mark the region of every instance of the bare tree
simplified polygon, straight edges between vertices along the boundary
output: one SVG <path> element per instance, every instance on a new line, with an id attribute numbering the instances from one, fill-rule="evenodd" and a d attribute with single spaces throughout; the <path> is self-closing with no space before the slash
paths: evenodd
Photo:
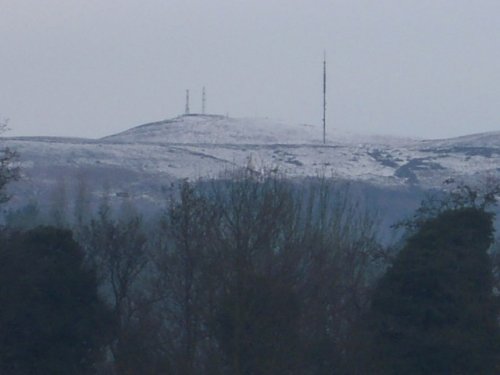
<path id="1" fill-rule="evenodd" d="M 300 296 L 307 308 L 302 315 L 302 334 L 307 345 L 306 361 L 313 366 L 316 374 L 329 374 L 332 368 L 338 368 L 343 361 L 343 356 L 349 344 L 351 329 L 364 312 L 369 301 L 369 292 L 373 281 L 372 268 L 377 254 L 381 251 L 376 238 L 377 224 L 374 214 L 359 205 L 356 195 L 346 186 L 342 186 L 331 180 L 321 178 L 308 188 L 302 211 L 304 229 L 302 233 L 301 246 L 303 250 Z"/>
<path id="2" fill-rule="evenodd" d="M 180 374 L 199 374 L 201 369 L 200 348 L 202 342 L 206 344 L 208 339 L 207 335 L 206 314 L 212 303 L 211 298 L 214 288 L 213 284 L 208 276 L 208 269 L 213 259 L 208 252 L 209 248 L 208 244 L 213 237 L 213 228 L 217 225 L 218 217 L 217 211 L 189 182 L 185 181 L 179 187 L 179 201 L 172 202 L 162 223 L 162 229 L 168 239 L 163 246 L 159 268 L 164 288 L 164 297 L 163 312 L 166 322 L 166 331 L 171 346 L 170 351 L 171 358 L 175 358 L 174 372 Z"/>
<path id="3" fill-rule="evenodd" d="M 144 296 L 145 283 L 143 279 L 144 273 L 149 261 L 146 238 L 142 231 L 140 218 L 136 217 L 120 220 L 113 219 L 110 207 L 104 202 L 100 209 L 96 218 L 92 219 L 84 229 L 82 237 L 89 261 L 98 270 L 98 274 L 101 284 L 101 290 L 111 307 L 115 320 L 115 339 L 111 349 L 118 374 L 126 374 L 129 366 L 136 365 L 139 360 L 131 355 L 130 345 L 136 344 L 137 325 L 142 324 L 141 319 L 146 308 L 147 302 Z"/>
<path id="4" fill-rule="evenodd" d="M 63 176 L 56 181 L 50 196 L 50 206 L 48 212 L 48 221 L 53 225 L 60 227 L 69 227 L 68 216 L 68 196 L 66 179 Z"/>
<path id="5" fill-rule="evenodd" d="M 218 255 L 218 261 L 220 284 L 218 304 L 215 314 L 215 332 L 230 373 L 237 374 L 256 373 L 284 373 L 293 374 L 296 370 L 294 364 L 299 354 L 295 324 L 298 314 L 294 284 L 294 256 L 290 246 L 297 213 L 295 195 L 290 184 L 275 174 L 257 174 L 252 171 L 240 171 L 224 181 L 214 181 L 209 194 L 221 212 L 214 241 L 210 245 Z"/>
<path id="6" fill-rule="evenodd" d="M 85 174 L 81 171 L 77 173 L 76 180 L 75 195 L 73 211 L 74 221 L 77 230 L 87 224 L 88 220 L 90 219 L 91 213 L 91 200 L 89 188 L 87 183 Z"/>
<path id="7" fill-rule="evenodd" d="M 179 189 L 179 197 L 173 201 L 163 222 L 161 249 L 157 264 L 161 299 L 160 310 L 166 354 L 174 374 L 242 374 L 261 373 L 284 374 L 322 374 L 340 366 L 349 345 L 351 328 L 364 311 L 372 278 L 371 271 L 376 253 L 380 250 L 376 240 L 376 220 L 356 200 L 354 195 L 324 179 L 296 184 L 275 174 L 258 174 L 251 171 L 239 171 L 226 179 L 192 183 L 184 182 Z"/>
<path id="8" fill-rule="evenodd" d="M 19 168 L 16 164 L 19 155 L 8 147 L 0 148 L 0 203 L 4 203 L 8 201 L 10 197 L 6 190 L 7 185 L 9 182 L 17 180 L 19 177 Z M 8 130 L 8 119 L 0 119 L 0 134 Z"/>

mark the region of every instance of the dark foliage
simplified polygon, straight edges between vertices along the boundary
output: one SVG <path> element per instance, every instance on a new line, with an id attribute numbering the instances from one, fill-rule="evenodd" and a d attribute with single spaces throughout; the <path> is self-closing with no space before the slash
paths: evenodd
<path id="1" fill-rule="evenodd" d="M 367 359 L 368 367 L 364 372 L 374 374 L 496 374 L 500 345 L 497 319 L 498 302 L 493 293 L 492 267 L 487 252 L 493 236 L 492 215 L 477 207 L 469 207 L 441 212 L 437 217 L 423 221 L 396 258 L 394 264 L 380 281 L 374 295 L 368 321 Z"/>
<path id="2" fill-rule="evenodd" d="M 165 353 L 171 359 L 173 374 L 330 374 L 343 366 L 351 327 L 364 311 L 368 301 L 368 286 L 373 275 L 370 269 L 380 248 L 375 240 L 373 219 L 359 208 L 345 193 L 326 181 L 302 189 L 279 177 L 255 176 L 242 173 L 226 181 L 215 181 L 210 185 L 202 186 L 185 182 L 180 187 L 179 196 L 169 208 L 164 225 L 159 267 L 163 297 L 160 305 L 164 320 Z"/>
<path id="3" fill-rule="evenodd" d="M 134 214 L 127 216 L 114 212 L 105 199 L 95 217 L 74 221 L 77 237 L 85 250 L 85 263 L 96 270 L 98 291 L 112 313 L 113 329 L 108 342 L 106 359 L 96 364 L 104 375 L 155 374 L 188 375 L 236 375 L 257 374 L 318 375 L 349 372 L 352 328 L 367 309 L 372 282 L 377 276 L 382 250 L 376 239 L 376 224 L 372 214 L 365 211 L 347 190 L 325 179 L 319 179 L 304 185 L 296 184 L 275 174 L 267 175 L 242 172 L 225 179 L 198 183 L 182 182 L 159 221 L 144 221 Z M 72 374 L 69 364 L 64 373 Z M 54 312 L 54 317 L 65 312 Z"/>
<path id="4" fill-rule="evenodd" d="M 216 335 L 233 374 L 249 375 L 262 373 L 267 374 L 285 375 L 298 373 L 298 356 L 300 352 L 298 334 L 299 303 L 295 294 L 287 287 L 275 280 L 267 280 L 261 277 L 250 277 L 233 286 L 221 302 L 216 319 Z"/>
<path id="5" fill-rule="evenodd" d="M 109 325 L 109 315 L 97 295 L 97 288 L 95 274 L 83 266 L 83 254 L 80 248 L 72 238 L 71 232 L 48 227 L 41 227 L 29 231 L 12 234 L 1 240 L 0 251 L 0 373 L 7 375 L 52 374 L 86 374 L 92 372 L 94 364 L 99 357 L 107 336 L 106 332 Z"/>
<path id="6" fill-rule="evenodd" d="M 18 156 L 17 152 L 7 147 L 0 149 L 0 204 L 7 202 L 10 198 L 10 196 L 6 190 L 7 185 L 9 182 L 17 180 L 19 177 L 19 167 L 14 163 L 18 160 Z M 0 134 L 9 129 L 8 128 L 8 120 L 6 119 L 0 118 Z"/>
<path id="7" fill-rule="evenodd" d="M 0 149 L 0 203 L 5 203 L 10 199 L 10 195 L 6 191 L 6 187 L 9 182 L 17 180 L 19 177 L 19 168 L 13 164 L 17 160 L 18 154 L 14 151 L 8 148 Z"/>

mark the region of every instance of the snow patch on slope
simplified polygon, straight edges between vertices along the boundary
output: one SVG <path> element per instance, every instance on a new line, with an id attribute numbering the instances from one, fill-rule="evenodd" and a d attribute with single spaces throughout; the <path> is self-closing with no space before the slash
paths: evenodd
<path id="1" fill-rule="evenodd" d="M 217 115 L 184 115 L 173 119 L 143 125 L 133 128 L 121 133 L 103 138 L 102 141 L 109 142 L 132 143 L 153 143 L 194 144 L 243 144 L 252 143 L 263 144 L 320 143 L 319 130 L 311 125 L 289 125 L 282 122 L 265 119 L 233 119 Z"/>
<path id="2" fill-rule="evenodd" d="M 128 175 L 127 184 L 120 182 L 116 189 L 130 191 L 135 189 L 137 195 L 143 196 L 146 186 L 159 186 L 179 178 L 192 178 L 216 176 L 225 170 L 235 168 L 250 168 L 256 171 L 267 169 L 278 170 L 292 177 L 316 176 L 322 174 L 343 179 L 366 182 L 382 186 L 400 186 L 441 187 L 444 180 L 450 178 L 476 179 L 484 175 L 500 177 L 500 132 L 474 135 L 446 140 L 425 140 L 405 139 L 383 136 L 362 136 L 330 129 L 326 145 L 322 144 L 322 130 L 320 126 L 306 125 L 293 125 L 267 119 L 236 119 L 214 115 L 185 115 L 172 119 L 139 126 L 118 134 L 95 140 L 46 137 L 4 138 L 4 143 L 19 152 L 23 173 L 33 181 L 32 186 L 51 183 L 64 177 L 60 171 L 83 171 L 95 177 L 93 185 L 112 185 L 114 175 Z M 113 175 L 112 170 L 120 171 Z"/>

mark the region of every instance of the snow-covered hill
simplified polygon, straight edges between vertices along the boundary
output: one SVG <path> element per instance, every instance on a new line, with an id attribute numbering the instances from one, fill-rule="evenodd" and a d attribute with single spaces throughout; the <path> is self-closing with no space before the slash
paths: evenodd
<path id="1" fill-rule="evenodd" d="M 489 176 L 500 177 L 500 132 L 474 135 L 444 140 L 419 140 L 377 136 L 363 136 L 352 134 L 341 134 L 334 129 L 329 131 L 328 143 L 322 144 L 322 128 L 312 125 L 292 125 L 266 119 L 237 119 L 213 115 L 189 115 L 139 126 L 101 139 L 50 138 L 36 137 L 4 138 L 3 143 L 19 152 L 23 179 L 13 186 L 15 199 L 39 198 L 58 185 L 73 186 L 83 180 L 92 192 L 107 189 L 113 194 L 154 201 L 164 192 L 164 188 L 176 179 L 216 176 L 224 170 L 236 168 L 250 168 L 258 172 L 264 168 L 278 170 L 292 177 L 315 176 L 319 174 L 374 184 L 380 187 L 400 187 L 417 186 L 424 189 L 441 186 L 444 180 L 451 178 L 467 180 Z"/>
<path id="2" fill-rule="evenodd" d="M 116 143 L 121 143 L 202 144 L 275 144 L 282 143 L 286 144 L 315 143 L 321 143 L 321 133 L 316 132 L 313 126 L 307 125 L 292 125 L 281 122 L 264 119 L 235 119 L 217 115 L 194 115 L 179 116 L 173 119 L 142 125 L 128 130 L 118 134 L 103 138 L 103 140 Z"/>

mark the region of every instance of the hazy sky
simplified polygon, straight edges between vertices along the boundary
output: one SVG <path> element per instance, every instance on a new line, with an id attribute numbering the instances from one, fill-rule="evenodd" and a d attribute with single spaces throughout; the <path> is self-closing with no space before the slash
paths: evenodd
<path id="1" fill-rule="evenodd" d="M 322 51 L 327 50 L 328 70 L 328 131 L 341 130 L 434 138 L 500 129 L 500 0 L 120 0 L 0 0 L 0 115 L 10 118 L 11 135 L 47 135 L 101 137 L 144 123 L 177 116 L 184 111 L 185 89 L 191 89 L 191 112 L 201 111 L 201 88 L 206 85 L 208 112 L 240 117 L 268 117 L 295 123 L 322 124 Z"/>

